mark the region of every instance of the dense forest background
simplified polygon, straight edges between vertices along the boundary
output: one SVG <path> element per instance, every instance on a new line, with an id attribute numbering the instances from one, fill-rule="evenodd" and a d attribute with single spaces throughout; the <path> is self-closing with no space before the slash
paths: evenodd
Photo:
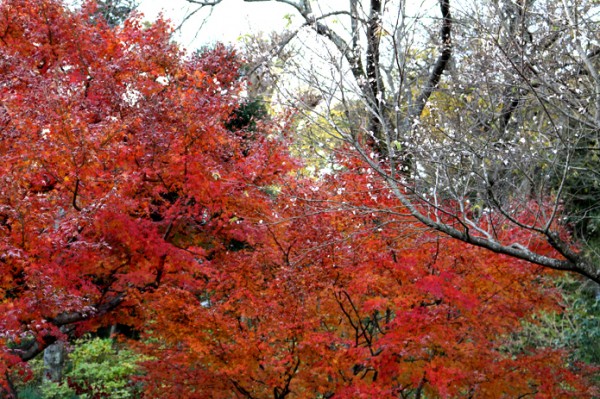
<path id="1" fill-rule="evenodd" d="M 187 52 L 173 41 L 174 28 L 167 20 L 143 21 L 134 1 L 109 0 L 67 5 L 57 0 L 5 0 L 0 7 L 0 398 L 589 398 L 600 397 L 600 274 L 599 257 L 600 7 L 591 0 L 437 1 L 434 16 L 415 18 L 404 2 L 349 0 L 336 9 L 308 0 L 269 0 L 290 7 L 288 18 L 303 21 L 284 31 L 243 37 L 236 46 L 213 45 Z M 220 0 L 188 0 L 200 10 L 223 6 Z"/>

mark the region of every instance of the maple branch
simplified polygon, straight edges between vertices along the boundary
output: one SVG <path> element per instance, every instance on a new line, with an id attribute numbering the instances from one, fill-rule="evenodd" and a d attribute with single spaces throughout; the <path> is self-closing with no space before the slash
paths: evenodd
<path id="1" fill-rule="evenodd" d="M 81 209 L 77 204 L 77 197 L 80 184 L 80 179 L 78 178 L 77 177 L 73 194 L 72 202 L 72 205 L 76 211 L 77 210 L 79 213 L 81 210 Z"/>
<path id="2" fill-rule="evenodd" d="M 98 306 L 96 311 L 88 312 L 64 312 L 52 318 L 46 318 L 49 322 L 57 327 L 62 327 L 71 324 L 87 320 L 93 317 L 97 317 L 106 313 L 114 309 L 124 301 L 125 293 L 121 293 L 107 302 Z M 48 346 L 56 342 L 58 338 L 55 335 L 45 334 L 34 340 L 25 347 L 18 347 L 10 350 L 24 361 L 31 360 L 44 350 Z"/>
<path id="3" fill-rule="evenodd" d="M 96 317 L 105 314 L 119 306 L 125 300 L 125 293 L 120 293 L 110 300 L 96 307 L 96 309 L 90 312 L 68 312 L 62 313 L 53 318 L 46 319 L 53 324 L 59 327 L 70 324 L 87 320 L 93 317 Z"/>
<path id="4" fill-rule="evenodd" d="M 355 331 L 355 346 L 358 347 L 359 343 L 358 341 L 359 337 L 359 327 L 354 324 L 354 320 L 345 308 L 342 302 L 342 297 L 341 292 L 339 293 L 334 292 L 334 296 L 336 300 L 336 301 L 340 307 L 342 312 L 346 317 L 348 321 L 352 327 Z"/>
<path id="5" fill-rule="evenodd" d="M 6 46 L 8 45 L 5 39 L 6 36 L 10 27 L 9 23 L 8 25 L 7 23 L 4 31 L 0 36 L 0 41 Z"/>
<path id="6" fill-rule="evenodd" d="M 164 272 L 164 266 L 166 261 L 167 255 L 162 255 L 159 259 L 159 263 L 157 267 L 157 271 L 155 281 L 149 284 L 148 287 L 154 288 L 155 289 L 159 287 L 161 283 Z"/>
<path id="7" fill-rule="evenodd" d="M 424 374 L 416 390 L 416 392 L 415 399 L 420 399 L 422 394 L 422 391 L 427 381 L 425 374 Z"/>
<path id="8" fill-rule="evenodd" d="M 339 296 L 340 294 L 340 300 L 336 299 L 341 308 L 343 313 L 345 314 L 355 331 L 355 346 L 359 347 L 359 340 L 361 336 L 364 338 L 366 346 L 368 347 L 370 352 L 372 356 L 376 356 L 382 351 L 375 351 L 373 347 L 373 333 L 369 331 L 369 326 L 364 324 L 357 308 L 346 290 L 341 290 Z M 354 324 L 351 316 L 348 311 L 344 308 L 341 302 L 341 298 L 342 294 L 346 297 L 354 313 L 357 317 L 357 324 Z M 372 323 L 370 320 L 366 323 Z"/>
<path id="9" fill-rule="evenodd" d="M 236 381 L 230 378 L 229 380 L 234 386 L 236 390 L 244 396 L 249 399 L 254 399 L 254 395 L 253 397 L 250 392 L 243 387 Z"/>
<path id="10" fill-rule="evenodd" d="M 284 261 L 287 266 L 291 266 L 290 257 L 291 250 L 294 245 L 295 241 L 295 239 L 290 243 L 287 249 L 286 250 L 277 238 L 271 228 L 267 226 L 267 231 L 269 232 L 275 243 L 282 253 L 284 257 Z"/>
<path id="11" fill-rule="evenodd" d="M 522 394 L 517 397 L 517 399 L 521 399 L 525 398 L 529 396 L 533 396 L 537 394 L 539 392 L 536 390 L 532 392 L 529 392 Z"/>
<path id="12" fill-rule="evenodd" d="M 276 386 L 274 389 L 274 399 L 284 399 L 291 391 L 290 387 L 291 381 L 297 372 L 302 361 L 298 358 L 295 364 L 291 370 L 286 371 L 286 375 L 285 384 L 283 390 Z"/>
<path id="13" fill-rule="evenodd" d="M 371 319 L 371 324 L 383 335 L 387 334 L 386 333 L 381 327 L 379 321 L 380 319 L 378 315 L 379 315 L 379 311 L 378 310 L 374 310 Z M 387 309 L 386 312 L 386 316 L 388 312 L 388 310 Z M 380 318 L 383 319 L 383 318 L 384 317 Z"/>
<path id="14" fill-rule="evenodd" d="M 12 348 L 11 351 L 18 356 L 24 361 L 28 361 L 36 357 L 40 353 L 47 347 L 57 341 L 57 337 L 53 335 L 46 335 L 41 338 L 41 342 L 37 339 L 30 343 L 24 347 L 20 347 Z"/>

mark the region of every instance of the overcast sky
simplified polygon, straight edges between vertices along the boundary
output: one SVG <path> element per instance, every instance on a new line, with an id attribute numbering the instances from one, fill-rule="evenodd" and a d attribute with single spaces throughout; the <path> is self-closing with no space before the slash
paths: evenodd
<path id="1" fill-rule="evenodd" d="M 286 15 L 292 16 L 292 23 L 299 24 L 303 22 L 291 6 L 273 1 L 255 2 L 249 3 L 242 0 L 222 0 L 221 4 L 214 7 L 209 19 L 210 8 L 206 7 L 189 18 L 183 26 L 177 38 L 182 45 L 190 50 L 206 44 L 218 42 L 236 42 L 241 35 L 260 32 L 282 31 L 288 23 Z M 197 5 L 190 4 L 184 0 L 139 0 L 139 9 L 150 21 L 154 20 L 162 10 L 175 26 L 179 26 L 186 16 L 198 9 Z M 438 11 L 434 0 L 412 0 L 407 2 L 407 7 L 409 14 L 437 14 Z M 347 0 L 323 0 L 314 3 L 315 12 L 320 14 L 316 8 L 322 8 L 321 12 L 332 10 L 336 5 L 342 9 L 347 8 Z"/>
<path id="2" fill-rule="evenodd" d="M 282 30 L 286 25 L 286 14 L 292 13 L 293 9 L 288 5 L 272 2 L 246 3 L 242 0 L 223 0 L 221 4 L 213 8 L 211 16 L 207 19 L 209 9 L 206 8 L 191 17 L 185 22 L 178 39 L 185 48 L 192 49 L 201 45 L 216 42 L 235 42 L 241 35 L 263 31 L 268 32 L 275 30 Z M 139 10 L 151 21 L 155 19 L 161 11 L 177 26 L 181 23 L 186 15 L 199 7 L 191 5 L 184 0 L 140 0 Z M 204 26 L 200 29 L 204 21 Z"/>

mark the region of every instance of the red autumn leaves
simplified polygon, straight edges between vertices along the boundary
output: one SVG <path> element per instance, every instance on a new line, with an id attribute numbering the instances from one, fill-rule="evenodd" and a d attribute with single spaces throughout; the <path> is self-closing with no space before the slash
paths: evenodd
<path id="1" fill-rule="evenodd" d="M 118 322 L 138 330 L 141 339 L 130 344 L 149 356 L 141 378 L 148 397 L 180 398 L 429 397 L 516 397 L 527 393 L 547 398 L 591 396 L 584 378 L 569 370 L 563 353 L 544 349 L 511 347 L 511 338 L 524 317 L 556 307 L 556 293 L 542 285 L 537 269 L 520 262 L 441 237 L 412 221 L 378 178 L 350 157 L 340 159 L 341 170 L 318 181 L 298 178 L 293 172 L 299 163 L 287 151 L 286 143 L 291 123 L 287 118 L 259 121 L 254 135 L 242 134 L 224 127 L 240 102 L 243 84 L 236 55 L 222 46 L 188 58 L 169 40 L 169 26 L 161 20 L 147 27 L 134 19 L 114 29 L 94 16 L 91 4 L 76 13 L 53 1 L 11 0 L 0 5 L 0 56 L 2 115 L 0 137 L 0 369 L 4 375 L 56 339 L 66 339 Z"/>

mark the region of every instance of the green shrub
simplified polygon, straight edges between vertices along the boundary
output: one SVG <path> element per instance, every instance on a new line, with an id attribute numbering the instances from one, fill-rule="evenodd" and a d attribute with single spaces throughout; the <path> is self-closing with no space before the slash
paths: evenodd
<path id="1" fill-rule="evenodd" d="M 23 386 L 19 393 L 19 399 L 85 399 L 100 398 L 123 399 L 135 398 L 139 396 L 139 387 L 132 379 L 139 371 L 137 364 L 143 357 L 128 349 L 115 347 L 113 340 L 109 339 L 94 338 L 79 340 L 74 343 L 74 349 L 69 355 L 63 379 L 60 383 L 46 381 L 42 382 L 43 368 L 41 359 L 34 360 L 31 365 L 35 376 L 34 382 Z"/>

